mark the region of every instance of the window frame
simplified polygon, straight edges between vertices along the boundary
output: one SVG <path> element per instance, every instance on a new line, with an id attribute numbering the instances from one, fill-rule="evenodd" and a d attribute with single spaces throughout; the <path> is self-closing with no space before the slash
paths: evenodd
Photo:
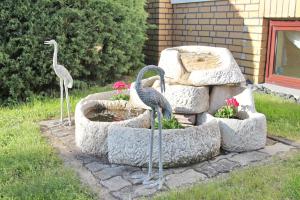
<path id="1" fill-rule="evenodd" d="M 275 60 L 275 56 L 276 52 L 275 53 L 276 45 L 276 35 L 277 31 L 282 31 L 295 30 L 300 31 L 300 21 L 275 21 L 271 20 L 270 22 L 269 33 L 268 42 L 267 59 L 265 75 L 265 82 L 284 86 L 289 87 L 300 89 L 300 79 L 298 78 L 285 76 L 281 75 L 277 75 L 273 73 L 274 69 Z"/>

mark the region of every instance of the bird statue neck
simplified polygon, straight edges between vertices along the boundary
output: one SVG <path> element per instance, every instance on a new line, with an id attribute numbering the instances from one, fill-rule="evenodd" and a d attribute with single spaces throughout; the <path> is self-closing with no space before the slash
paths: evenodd
<path id="1" fill-rule="evenodd" d="M 159 68 L 160 70 L 160 68 L 154 65 L 151 65 L 147 66 L 141 69 L 138 74 L 137 77 L 136 81 L 135 86 L 136 91 L 140 91 L 142 88 L 142 80 L 145 73 L 149 71 L 153 70 L 157 72 L 161 75 Z"/>
<path id="2" fill-rule="evenodd" d="M 57 61 L 58 48 L 57 44 L 54 44 L 54 48 L 53 61 L 53 67 L 55 68 L 57 65 L 58 64 Z"/>

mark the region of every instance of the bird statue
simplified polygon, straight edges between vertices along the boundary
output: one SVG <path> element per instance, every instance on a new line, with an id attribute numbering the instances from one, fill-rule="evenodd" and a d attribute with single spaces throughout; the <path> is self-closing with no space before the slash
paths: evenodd
<path id="1" fill-rule="evenodd" d="M 58 64 L 57 59 L 58 49 L 58 45 L 56 41 L 55 40 L 51 40 L 49 41 L 45 41 L 44 44 L 48 45 L 52 45 L 54 46 L 53 63 L 53 68 L 57 76 L 59 77 L 60 81 L 60 86 L 61 106 L 61 118 L 60 120 L 63 125 L 63 92 L 64 94 L 63 90 L 65 89 L 66 100 L 67 104 L 68 118 L 68 123 L 70 127 L 71 125 L 70 107 L 68 89 L 73 87 L 73 80 L 70 74 L 67 69 L 63 66 Z"/>
<path id="2" fill-rule="evenodd" d="M 145 177 L 143 177 L 143 184 L 150 187 L 154 187 L 158 186 L 158 189 L 161 189 L 163 185 L 163 169 L 162 146 L 162 125 L 161 121 L 162 113 L 165 118 L 170 119 L 172 114 L 172 109 L 170 104 L 164 96 L 156 90 L 152 88 L 148 87 L 149 88 L 143 88 L 141 82 L 145 72 L 150 71 L 154 71 L 158 73 L 160 77 L 160 88 L 162 93 L 166 92 L 165 91 L 165 81 L 164 77 L 165 73 L 163 69 L 159 67 L 153 65 L 149 65 L 141 69 L 137 76 L 135 87 L 137 93 L 142 102 L 151 108 L 151 133 L 149 136 L 149 152 L 148 175 Z M 155 125 L 155 113 L 157 113 L 159 134 L 158 141 L 159 147 L 159 156 L 158 154 L 159 162 L 159 179 L 156 181 L 151 181 L 152 177 L 152 167 L 153 141 Z"/>

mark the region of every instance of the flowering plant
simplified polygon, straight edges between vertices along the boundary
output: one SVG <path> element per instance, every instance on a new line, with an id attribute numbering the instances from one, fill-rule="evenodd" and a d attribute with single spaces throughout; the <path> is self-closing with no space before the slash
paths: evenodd
<path id="1" fill-rule="evenodd" d="M 128 89 L 130 88 L 130 84 L 126 84 L 126 83 L 122 81 L 118 81 L 113 84 L 113 89 L 117 90 L 117 94 L 112 97 L 113 100 L 124 100 L 128 101 L 130 96 L 128 94 L 124 94 L 123 91 Z"/>
<path id="2" fill-rule="evenodd" d="M 230 99 L 226 99 L 226 106 L 221 107 L 217 112 L 216 111 L 215 117 L 224 118 L 237 118 L 237 110 L 239 105 L 238 101 L 234 98 L 228 98 Z"/>

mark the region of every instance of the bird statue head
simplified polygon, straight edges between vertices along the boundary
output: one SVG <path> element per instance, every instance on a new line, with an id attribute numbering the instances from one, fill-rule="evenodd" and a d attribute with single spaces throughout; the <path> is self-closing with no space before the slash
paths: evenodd
<path id="1" fill-rule="evenodd" d="M 52 39 L 53 40 L 45 41 L 44 44 L 49 45 L 57 45 L 57 42 L 56 41 Z"/>

